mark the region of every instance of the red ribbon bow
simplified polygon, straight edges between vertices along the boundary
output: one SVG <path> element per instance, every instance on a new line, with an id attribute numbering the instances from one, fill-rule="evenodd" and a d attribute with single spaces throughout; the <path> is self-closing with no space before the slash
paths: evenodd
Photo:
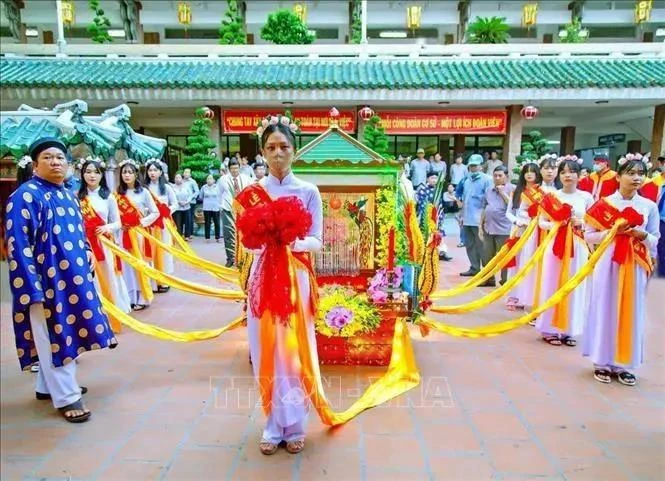
<path id="1" fill-rule="evenodd" d="M 616 236 L 615 250 L 612 258 L 614 262 L 621 264 L 626 263 L 628 256 L 628 251 L 633 250 L 640 243 L 637 239 L 624 233 L 621 233 Z M 641 226 L 644 221 L 643 216 L 632 207 L 627 207 L 621 211 L 619 218 L 625 220 L 627 224 L 630 228 Z"/>

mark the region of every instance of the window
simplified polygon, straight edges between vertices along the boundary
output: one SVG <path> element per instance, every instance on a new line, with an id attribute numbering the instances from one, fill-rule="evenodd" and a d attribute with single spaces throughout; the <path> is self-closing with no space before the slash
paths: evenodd
<path id="1" fill-rule="evenodd" d="M 222 157 L 222 161 L 226 157 L 231 157 L 235 155 L 235 153 L 240 151 L 240 135 L 224 135 L 221 137 L 220 148 L 221 153 Z"/>
<path id="2" fill-rule="evenodd" d="M 434 154 L 439 151 L 439 140 L 438 136 L 417 136 L 417 148 L 423 148 L 425 151 L 425 158 L 427 159 Z"/>
<path id="3" fill-rule="evenodd" d="M 417 148 L 417 136 L 395 136 L 395 157 L 399 156 L 400 154 L 406 157 L 415 157 Z"/>

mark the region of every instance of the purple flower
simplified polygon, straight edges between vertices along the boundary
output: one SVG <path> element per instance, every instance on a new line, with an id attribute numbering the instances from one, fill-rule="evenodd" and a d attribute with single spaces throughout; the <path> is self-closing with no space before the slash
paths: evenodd
<path id="1" fill-rule="evenodd" d="M 353 319 L 353 312 L 349 309 L 341 306 L 337 306 L 329 310 L 325 317 L 325 321 L 328 326 L 334 328 L 338 329 L 342 329 L 346 325 L 350 323 Z"/>

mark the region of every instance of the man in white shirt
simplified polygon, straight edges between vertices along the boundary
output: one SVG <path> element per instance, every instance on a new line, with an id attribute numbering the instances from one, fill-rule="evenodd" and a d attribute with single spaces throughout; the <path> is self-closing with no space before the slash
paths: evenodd
<path id="1" fill-rule="evenodd" d="M 434 156 L 432 161 L 430 162 L 431 166 L 431 170 L 438 174 L 439 174 L 439 178 L 446 179 L 447 171 L 447 166 L 446 162 L 442 160 L 441 154 L 438 151 Z"/>
<path id="2" fill-rule="evenodd" d="M 185 240 L 191 240 L 193 235 L 194 217 L 198 197 L 199 189 L 197 182 L 191 177 L 191 169 L 186 167 L 183 171 L 183 182 L 187 187 L 191 193 L 190 212 L 186 219 L 184 234 Z"/>
<path id="3" fill-rule="evenodd" d="M 217 184 L 221 194 L 221 206 L 223 234 L 226 256 L 226 267 L 233 267 L 235 264 L 235 253 L 236 233 L 233 206 L 233 202 L 236 195 L 246 187 L 254 182 L 252 179 L 240 173 L 240 165 L 236 159 L 231 159 L 229 163 L 229 174 L 225 174 L 219 178 Z"/>
<path id="4" fill-rule="evenodd" d="M 417 151 L 417 158 L 411 161 L 410 168 L 410 176 L 412 184 L 414 189 L 417 190 L 420 185 L 425 184 L 427 173 L 430 169 L 430 162 L 425 159 L 425 152 L 423 148 L 419 148 Z"/>
<path id="5" fill-rule="evenodd" d="M 464 159 L 462 154 L 457 154 L 454 161 L 454 164 L 451 165 L 450 181 L 452 185 L 456 187 L 463 179 L 467 176 L 468 172 L 467 166 L 463 163 Z"/>
<path id="6" fill-rule="evenodd" d="M 494 150 L 490 152 L 490 156 L 486 164 L 486 171 L 487 175 L 492 176 L 496 168 L 500 166 L 505 166 L 502 160 L 498 158 L 498 153 Z"/>

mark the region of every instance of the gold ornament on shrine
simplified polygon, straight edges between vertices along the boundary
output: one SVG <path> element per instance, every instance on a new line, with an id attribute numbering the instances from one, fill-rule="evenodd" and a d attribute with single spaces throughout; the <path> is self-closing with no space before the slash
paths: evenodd
<path id="1" fill-rule="evenodd" d="M 307 8 L 306 4 L 302 3 L 296 3 L 293 7 L 293 12 L 304 24 L 306 21 L 307 12 Z"/>
<path id="2" fill-rule="evenodd" d="M 537 21 L 538 5 L 537 3 L 528 3 L 522 6 L 522 27 L 530 28 L 531 26 L 535 25 Z"/>
<path id="3" fill-rule="evenodd" d="M 71 27 L 75 22 L 75 8 L 74 4 L 72 0 L 63 0 L 61 3 L 63 24 L 67 27 Z"/>
<path id="4" fill-rule="evenodd" d="M 178 15 L 178 22 L 186 27 L 191 24 L 192 15 L 191 12 L 191 7 L 189 3 L 190 2 L 182 1 L 178 3 L 177 13 Z"/>
<path id="5" fill-rule="evenodd" d="M 649 21 L 652 8 L 653 0 L 637 0 L 635 6 L 635 23 L 640 24 Z"/>
<path id="6" fill-rule="evenodd" d="M 421 6 L 412 5 L 412 6 L 407 7 L 407 28 L 414 30 L 420 28 L 421 24 L 422 8 Z"/>

